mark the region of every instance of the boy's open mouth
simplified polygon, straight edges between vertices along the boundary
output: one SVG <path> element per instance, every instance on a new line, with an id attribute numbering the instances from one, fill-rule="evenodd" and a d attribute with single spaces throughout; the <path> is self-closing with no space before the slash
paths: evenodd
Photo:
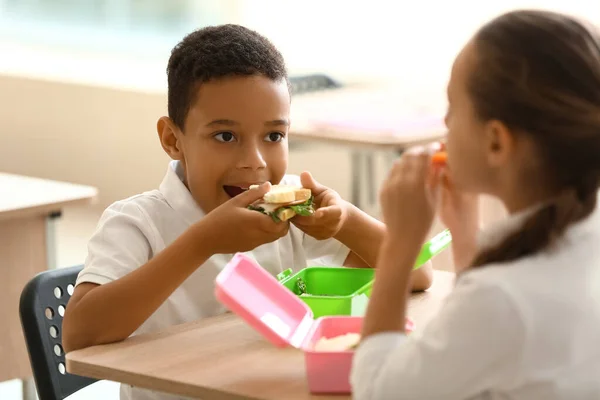
<path id="1" fill-rule="evenodd" d="M 236 186 L 234 186 L 224 185 L 223 188 L 226 193 L 232 198 L 235 197 L 249 189 Z"/>

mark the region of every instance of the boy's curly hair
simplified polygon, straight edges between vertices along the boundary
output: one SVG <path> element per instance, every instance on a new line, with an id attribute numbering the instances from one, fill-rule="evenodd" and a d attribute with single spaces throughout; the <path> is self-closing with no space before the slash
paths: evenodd
<path id="1" fill-rule="evenodd" d="M 228 24 L 203 28 L 189 34 L 179 43 L 172 50 L 167 69 L 168 81 L 168 113 L 170 118 L 180 129 L 184 129 L 185 120 L 191 106 L 195 100 L 195 94 L 199 86 L 203 83 L 230 76 L 239 76 L 262 75 L 274 81 L 287 79 L 287 73 L 284 60 L 281 54 L 269 40 L 256 32 L 238 25 Z"/>

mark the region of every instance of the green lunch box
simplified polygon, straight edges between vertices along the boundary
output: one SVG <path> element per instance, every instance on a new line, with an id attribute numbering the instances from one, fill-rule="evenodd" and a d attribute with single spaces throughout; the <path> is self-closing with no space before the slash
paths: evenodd
<path id="1" fill-rule="evenodd" d="M 315 318 L 338 315 L 349 316 L 361 316 L 365 314 L 375 275 L 375 270 L 370 268 L 323 267 L 308 267 L 295 274 L 289 269 L 280 273 L 277 277 L 281 284 L 300 297 L 311 309 Z M 445 230 L 424 244 L 417 258 L 414 269 L 418 268 L 448 247 L 451 242 L 451 236 L 449 231 Z"/>

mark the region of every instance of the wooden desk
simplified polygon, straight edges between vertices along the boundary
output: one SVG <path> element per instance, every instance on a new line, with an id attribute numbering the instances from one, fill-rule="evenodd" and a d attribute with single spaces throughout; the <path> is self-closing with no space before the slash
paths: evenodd
<path id="1" fill-rule="evenodd" d="M 205 400 L 256 399 L 316 400 L 333 398 L 343 400 L 350 396 L 310 396 L 305 378 L 304 356 L 299 350 L 291 348 L 280 349 L 273 346 L 235 315 L 227 314 L 222 316 L 177 326 L 161 333 L 141 335 L 119 343 L 94 347 L 69 353 L 66 357 L 68 371 L 75 374 L 126 383 L 132 385 L 184 396 L 199 397 Z M 418 329 L 434 315 L 453 286 L 454 274 L 437 270 L 433 287 L 427 292 L 412 296 L 408 313 L 415 321 Z"/>
<path id="2" fill-rule="evenodd" d="M 420 105 L 403 93 L 401 88 L 363 85 L 305 93 L 293 97 L 291 109 L 291 127 L 292 139 L 315 140 L 364 148 L 389 150 L 403 150 L 408 147 L 441 139 L 447 131 L 443 121 L 445 112 L 442 108 L 428 105 Z"/>
<path id="3" fill-rule="evenodd" d="M 98 194 L 95 188 L 9 174 L 0 173 L 0 314 L 3 320 L 0 326 L 0 381 L 15 379 L 28 379 L 31 375 L 29 360 L 22 333 L 18 311 L 21 292 L 26 283 L 38 273 L 49 267 L 55 267 L 52 224 L 47 217 L 58 214 L 65 205 L 89 203 Z"/>
<path id="4" fill-rule="evenodd" d="M 443 108 L 417 104 L 398 87 L 351 86 L 338 89 L 333 89 L 302 94 L 293 97 L 291 109 L 291 149 L 297 142 L 316 141 L 346 146 L 351 150 L 351 202 L 360 208 L 376 204 L 375 172 L 374 157 L 376 152 L 384 153 L 389 167 L 399 153 L 412 146 L 429 143 L 444 138 L 446 131 L 443 121 L 445 112 Z M 363 203 L 364 191 L 367 195 L 368 201 Z"/>

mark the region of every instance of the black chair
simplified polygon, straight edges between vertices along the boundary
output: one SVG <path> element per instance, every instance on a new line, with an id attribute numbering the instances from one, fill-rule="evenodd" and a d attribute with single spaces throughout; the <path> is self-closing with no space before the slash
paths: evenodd
<path id="1" fill-rule="evenodd" d="M 66 373 L 65 356 L 62 344 L 62 320 L 67 303 L 74 290 L 74 286 L 78 273 L 82 270 L 82 265 L 68 268 L 51 270 L 43 272 L 34 277 L 23 289 L 20 300 L 20 318 L 38 395 L 41 400 L 61 400 L 96 381 L 97 380 Z"/>
<path id="2" fill-rule="evenodd" d="M 311 74 L 313 75 L 297 76 L 293 76 L 289 78 L 292 94 L 302 94 L 322 90 L 339 88 L 343 86 L 340 83 L 328 76 L 323 74 Z"/>
<path id="3" fill-rule="evenodd" d="M 292 95 L 300 95 L 308 93 L 333 89 L 341 88 L 343 85 L 329 76 L 322 74 L 312 74 L 306 75 L 291 76 L 289 79 L 291 90 Z M 302 147 L 302 143 L 292 139 L 289 143 L 290 150 L 297 150 Z"/>

